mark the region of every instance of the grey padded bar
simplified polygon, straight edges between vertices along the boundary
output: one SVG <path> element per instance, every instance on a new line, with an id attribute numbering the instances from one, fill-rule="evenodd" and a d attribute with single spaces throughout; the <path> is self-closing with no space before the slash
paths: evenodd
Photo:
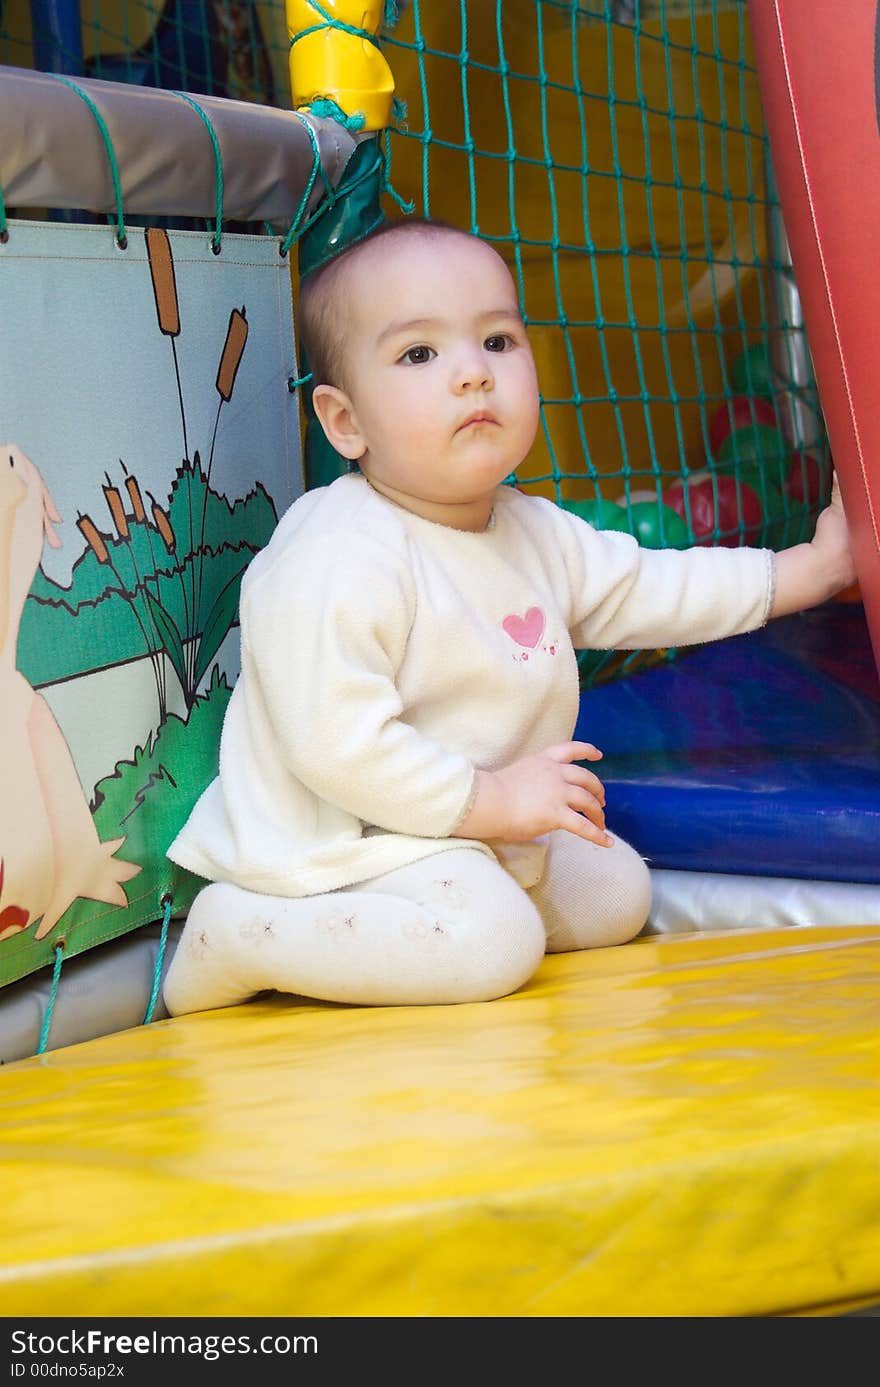
<path id="1" fill-rule="evenodd" d="M 80 95 L 48 74 L 0 65 L 0 184 L 7 209 L 58 207 L 112 214 L 116 206 L 108 156 L 96 119 Z M 129 214 L 213 218 L 216 208 L 216 162 L 210 134 L 197 111 L 173 92 L 93 79 L 75 78 L 76 85 L 89 95 L 106 123 L 119 167 L 124 211 Z M 230 99 L 192 94 L 213 125 L 222 156 L 224 187 L 223 220 L 291 223 L 313 170 L 314 155 L 305 120 L 314 132 L 326 176 L 335 187 L 358 141 L 337 123 Z M 320 173 L 309 196 L 307 214 L 319 204 L 324 190 Z"/>

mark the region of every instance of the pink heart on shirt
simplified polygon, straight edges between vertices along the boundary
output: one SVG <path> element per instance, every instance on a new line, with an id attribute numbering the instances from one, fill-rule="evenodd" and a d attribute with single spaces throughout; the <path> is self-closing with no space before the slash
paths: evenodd
<path id="1" fill-rule="evenodd" d="M 512 614 L 505 617 L 502 624 L 505 631 L 518 645 L 531 649 L 536 647 L 545 629 L 545 616 L 541 607 L 531 607 L 524 616 Z"/>

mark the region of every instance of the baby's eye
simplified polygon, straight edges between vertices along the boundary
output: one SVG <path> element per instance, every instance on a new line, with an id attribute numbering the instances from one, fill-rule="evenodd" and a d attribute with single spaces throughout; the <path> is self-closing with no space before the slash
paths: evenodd
<path id="1" fill-rule="evenodd" d="M 412 364 L 423 364 L 429 361 L 436 356 L 436 352 L 430 347 L 423 345 L 417 345 L 407 350 L 401 359 L 403 361 Z"/>
<path id="2" fill-rule="evenodd" d="M 493 334 L 485 340 L 484 346 L 487 351 L 494 352 L 503 352 L 513 345 L 513 340 L 509 334 Z"/>

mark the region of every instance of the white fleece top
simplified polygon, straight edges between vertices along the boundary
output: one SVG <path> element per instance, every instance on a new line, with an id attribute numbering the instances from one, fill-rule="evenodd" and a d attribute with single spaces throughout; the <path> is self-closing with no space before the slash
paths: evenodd
<path id="1" fill-rule="evenodd" d="M 547 500 L 501 486 L 489 529 L 474 534 L 411 515 L 373 490 L 362 475 L 347 475 L 296 500 L 244 574 L 240 605 L 242 671 L 231 696 L 222 731 L 218 777 L 205 790 L 167 855 L 196 874 L 266 894 L 297 897 L 339 889 L 441 851 L 471 846 L 500 858 L 522 885 L 540 878 L 544 841 L 518 848 L 449 837 L 471 807 L 476 768 L 494 770 L 571 738 L 580 705 L 575 648 L 636 649 L 701 643 L 758 628 L 767 620 L 772 598 L 773 554 L 769 550 L 697 547 L 686 551 L 642 549 L 627 533 L 601 532 Z M 602 728 L 589 734 L 601 746 Z"/>

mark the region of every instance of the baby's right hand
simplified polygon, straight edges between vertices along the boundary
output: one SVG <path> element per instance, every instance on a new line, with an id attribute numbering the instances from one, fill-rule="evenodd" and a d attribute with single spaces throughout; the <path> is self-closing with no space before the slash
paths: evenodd
<path id="1" fill-rule="evenodd" d="M 478 795 L 471 813 L 457 831 L 458 836 L 481 838 L 497 838 L 510 842 L 526 842 L 557 829 L 563 829 L 602 846 L 611 846 L 613 840 L 605 832 L 604 806 L 605 794 L 602 782 L 590 770 L 572 763 L 578 760 L 599 760 L 603 754 L 592 744 L 574 741 L 551 746 L 542 752 L 524 758 L 497 772 L 479 771 Z"/>

